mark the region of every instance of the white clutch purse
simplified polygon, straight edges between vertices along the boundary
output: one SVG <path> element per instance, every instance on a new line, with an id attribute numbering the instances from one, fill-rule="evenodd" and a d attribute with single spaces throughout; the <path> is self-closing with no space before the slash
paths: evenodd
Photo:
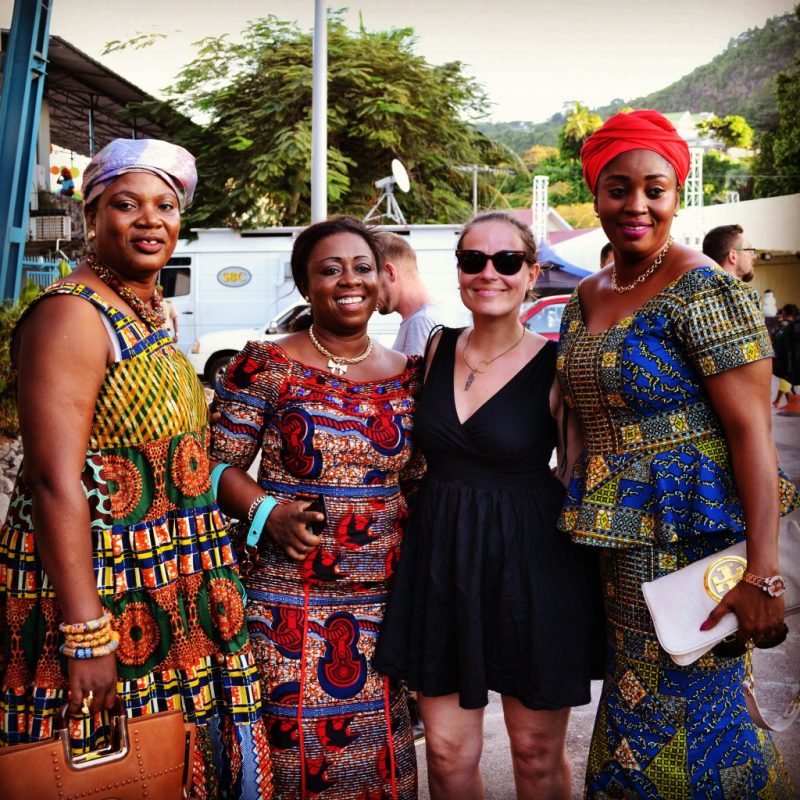
<path id="1" fill-rule="evenodd" d="M 740 579 L 746 567 L 746 544 L 742 542 L 653 581 L 642 583 L 643 593 L 654 624 L 659 643 L 677 664 L 686 665 L 691 664 L 725 638 L 737 631 L 737 619 L 733 613 L 726 614 L 712 630 L 701 631 L 700 626 L 719 601 Z M 782 519 L 779 546 L 780 573 L 786 580 L 786 590 L 783 596 L 787 615 L 800 609 L 800 528 L 796 512 Z"/>

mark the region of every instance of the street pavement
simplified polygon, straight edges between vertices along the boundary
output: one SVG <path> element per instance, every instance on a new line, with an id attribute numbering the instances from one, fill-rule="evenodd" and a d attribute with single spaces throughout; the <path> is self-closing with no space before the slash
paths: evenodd
<path id="1" fill-rule="evenodd" d="M 787 619 L 790 630 L 787 640 L 780 647 L 756 652 L 755 671 L 759 701 L 765 711 L 776 717 L 797 691 L 800 678 L 800 613 Z M 481 767 L 486 787 L 486 800 L 515 800 L 515 792 L 508 743 L 499 695 L 492 694 L 485 715 L 485 736 Z M 592 704 L 573 709 L 568 736 L 568 751 L 573 777 L 573 798 L 581 798 L 586 764 L 594 719 L 602 683 L 597 681 L 592 683 Z M 800 416 L 786 416 L 773 412 L 773 433 L 784 470 L 795 483 L 800 483 Z M 796 788 L 795 796 L 800 798 L 800 719 L 787 732 L 773 735 Z M 417 744 L 420 795 L 421 800 L 429 797 L 425 762 L 424 744 Z"/>

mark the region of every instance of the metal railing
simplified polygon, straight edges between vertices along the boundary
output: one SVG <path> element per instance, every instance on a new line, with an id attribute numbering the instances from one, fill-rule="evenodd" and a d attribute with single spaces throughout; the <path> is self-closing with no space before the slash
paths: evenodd
<path id="1" fill-rule="evenodd" d="M 66 259 L 34 259 L 24 258 L 22 261 L 22 285 L 25 286 L 29 280 L 42 289 L 47 287 L 52 283 L 60 278 L 59 265 Z M 76 262 L 65 260 L 72 269 L 76 266 Z"/>

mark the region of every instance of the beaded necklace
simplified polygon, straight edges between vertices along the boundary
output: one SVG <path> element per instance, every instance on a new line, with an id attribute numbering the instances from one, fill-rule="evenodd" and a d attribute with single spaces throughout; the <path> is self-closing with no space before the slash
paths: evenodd
<path id="1" fill-rule="evenodd" d="M 161 296 L 156 289 L 150 299 L 152 308 L 148 308 L 142 299 L 126 285 L 105 265 L 93 254 L 89 254 L 86 258 L 86 263 L 100 279 L 130 306 L 152 332 L 164 327 L 166 319 Z"/>

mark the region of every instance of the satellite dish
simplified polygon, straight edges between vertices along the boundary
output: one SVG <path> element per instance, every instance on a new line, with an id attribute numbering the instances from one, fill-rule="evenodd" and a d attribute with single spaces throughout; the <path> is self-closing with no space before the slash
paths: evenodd
<path id="1" fill-rule="evenodd" d="M 395 158 L 391 162 L 391 167 L 392 175 L 397 186 L 402 192 L 407 193 L 410 189 L 410 178 L 404 166 L 400 160 Z"/>
<path id="2" fill-rule="evenodd" d="M 384 218 L 402 225 L 407 225 L 406 220 L 394 196 L 394 187 L 397 186 L 402 192 L 407 193 L 410 189 L 410 179 L 406 169 L 399 159 L 394 158 L 391 162 L 391 168 L 392 174 L 375 182 L 375 187 L 381 189 L 382 193 L 378 200 L 365 217 L 363 222 L 367 222 L 376 217 L 379 219 Z M 378 211 L 385 199 L 387 209 L 383 212 Z"/>

